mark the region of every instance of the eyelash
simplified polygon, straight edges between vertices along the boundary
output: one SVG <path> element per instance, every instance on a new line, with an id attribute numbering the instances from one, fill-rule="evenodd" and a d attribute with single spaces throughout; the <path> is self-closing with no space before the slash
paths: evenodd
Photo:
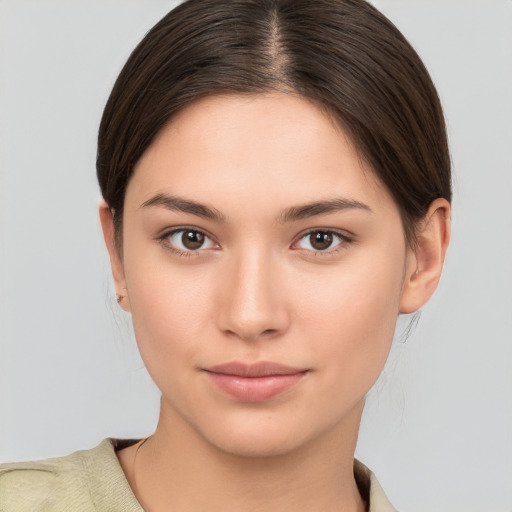
<path id="1" fill-rule="evenodd" d="M 314 228 L 316 229 L 311 229 L 297 237 L 291 245 L 292 250 L 302 250 L 300 248 L 292 247 L 308 237 L 318 233 L 329 234 L 339 239 L 339 243 L 333 248 L 328 248 L 324 250 L 314 250 L 302 249 L 315 257 L 331 256 L 347 248 L 347 245 L 353 242 L 353 238 L 349 237 L 344 233 L 331 229 Z M 179 233 L 191 232 L 200 234 L 211 241 L 212 243 L 217 244 L 213 238 L 201 229 L 184 226 L 166 232 L 156 238 L 166 249 L 179 256 L 186 257 L 197 257 L 205 249 L 199 248 L 196 250 L 182 250 L 176 247 L 169 242 L 169 238 Z"/>

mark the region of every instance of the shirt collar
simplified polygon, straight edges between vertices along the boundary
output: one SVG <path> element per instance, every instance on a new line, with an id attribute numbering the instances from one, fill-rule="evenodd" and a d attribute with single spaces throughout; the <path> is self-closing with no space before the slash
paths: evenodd
<path id="1" fill-rule="evenodd" d="M 115 452 L 138 442 L 138 440 L 107 438 L 91 452 L 92 457 L 84 457 L 83 462 L 89 477 L 91 498 L 97 510 L 122 510 L 126 512 L 144 512 L 127 481 Z M 375 475 L 363 464 L 355 459 L 354 464 L 354 475 L 361 495 L 369 505 L 368 512 L 397 512 L 387 498 Z"/>

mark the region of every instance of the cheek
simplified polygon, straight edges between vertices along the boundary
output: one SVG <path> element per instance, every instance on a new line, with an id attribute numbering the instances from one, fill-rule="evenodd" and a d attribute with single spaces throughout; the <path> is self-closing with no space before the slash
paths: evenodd
<path id="1" fill-rule="evenodd" d="M 211 322 L 212 314 L 210 310 L 215 301 L 211 298 L 212 288 L 208 283 L 208 272 L 195 268 L 172 269 L 164 257 L 153 258 L 147 252 L 145 258 L 134 258 L 125 262 L 125 269 L 134 330 L 141 355 L 150 373 L 166 372 L 172 366 L 176 371 L 180 365 L 196 359 L 196 355 L 199 350 L 198 341 L 204 338 L 207 331 L 212 327 Z M 158 375 L 152 375 L 157 381 Z"/>
<path id="2" fill-rule="evenodd" d="M 306 294 L 297 317 L 301 319 L 301 329 L 307 331 L 307 338 L 314 340 L 314 356 L 318 367 L 323 369 L 327 378 L 336 385 L 351 389 L 354 396 L 364 396 L 380 374 L 389 353 L 398 315 L 403 271 L 402 258 L 397 258 L 398 264 L 389 265 L 390 260 L 370 261 L 366 265 L 348 266 L 330 278 L 317 279 L 315 283 L 309 283 L 310 287 L 318 292 Z"/>

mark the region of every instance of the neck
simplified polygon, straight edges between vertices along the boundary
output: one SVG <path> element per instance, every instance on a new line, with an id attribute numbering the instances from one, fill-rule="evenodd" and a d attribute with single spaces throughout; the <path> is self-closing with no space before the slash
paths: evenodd
<path id="1" fill-rule="evenodd" d="M 236 510 L 240 512 L 262 510 L 269 512 L 286 510 L 301 511 L 338 511 L 363 512 L 365 508 L 354 479 L 353 468 L 353 458 L 362 408 L 356 408 L 344 424 L 335 426 L 327 432 L 293 450 L 283 453 L 264 456 L 244 456 L 226 452 L 208 442 L 163 404 L 157 429 L 138 451 L 133 451 L 135 465 L 127 470 L 128 463 L 122 465 L 139 501 L 147 512 L 158 512 L 171 509 L 186 512 Z"/>

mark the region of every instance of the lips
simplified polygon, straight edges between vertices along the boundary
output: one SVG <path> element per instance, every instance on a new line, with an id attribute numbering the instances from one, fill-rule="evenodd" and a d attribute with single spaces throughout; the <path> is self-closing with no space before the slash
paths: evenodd
<path id="1" fill-rule="evenodd" d="M 260 402 L 268 400 L 286 391 L 302 380 L 309 371 L 272 362 L 260 362 L 252 364 L 247 364 L 237 361 L 218 365 L 203 370 L 213 384 L 224 393 L 239 401 L 246 402 Z"/>

